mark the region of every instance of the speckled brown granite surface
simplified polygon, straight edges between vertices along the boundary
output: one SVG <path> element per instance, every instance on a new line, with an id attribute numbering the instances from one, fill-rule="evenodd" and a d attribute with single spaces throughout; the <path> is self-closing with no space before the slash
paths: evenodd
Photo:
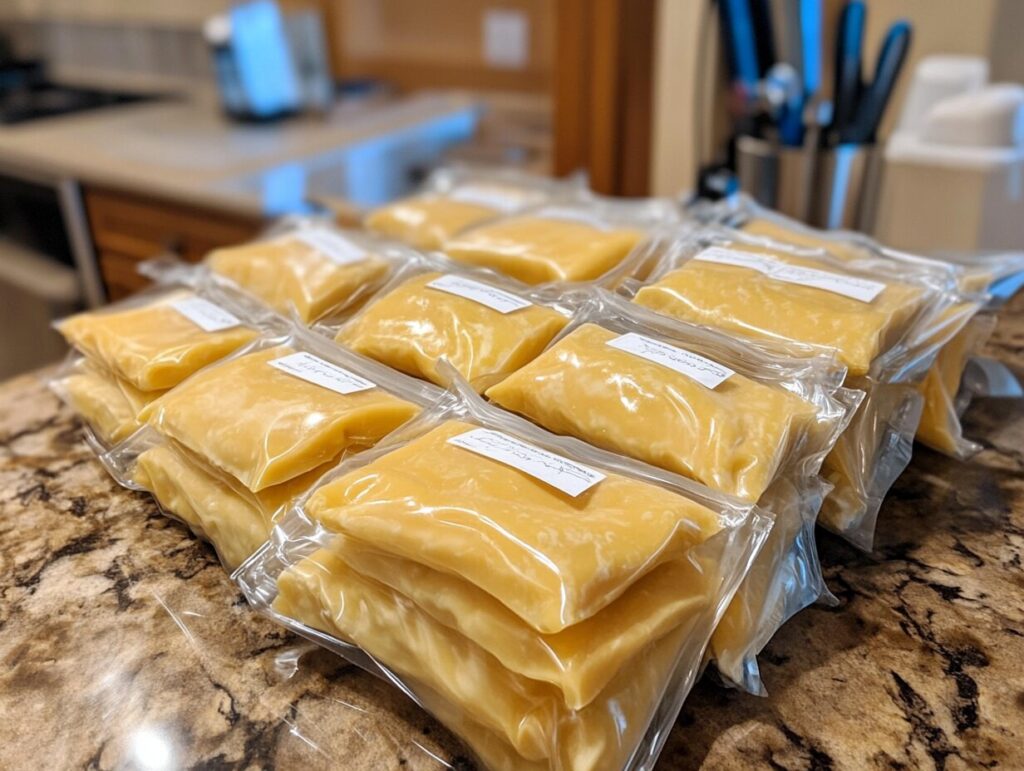
<path id="1" fill-rule="evenodd" d="M 422 769 L 471 767 L 459 745 L 443 728 L 390 687 L 251 614 L 208 548 L 158 513 L 148 498 L 118 489 L 86 449 L 76 422 L 33 376 L 0 385 L 0 769 L 66 768 Z M 1024 403 L 992 400 L 974 405 L 967 418 L 970 435 L 982 438 L 987 449 L 967 465 L 920 449 L 882 511 L 877 552 L 866 557 L 823 535 L 822 551 L 828 579 L 842 606 L 806 610 L 787 625 L 765 651 L 762 669 L 772 696 L 761 700 L 701 682 L 691 695 L 662 755 L 659 769 L 1024 768 Z M 1003 312 L 991 351 L 1024 373 L 1024 296 Z"/>

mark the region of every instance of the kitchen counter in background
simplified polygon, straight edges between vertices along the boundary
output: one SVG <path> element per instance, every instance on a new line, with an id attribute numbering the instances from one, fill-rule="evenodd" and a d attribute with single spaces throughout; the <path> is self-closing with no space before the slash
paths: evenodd
<path id="1" fill-rule="evenodd" d="M 445 730 L 393 688 L 252 614 L 207 547 L 160 514 L 148 497 L 118 489 L 84 446 L 77 421 L 45 390 L 36 374 L 0 386 L 0 764 L 11 769 L 45 765 L 91 769 L 213 767 L 254 768 L 436 769 L 441 758 L 456 768 L 472 767 L 460 746 Z M 807 609 L 783 628 L 761 657 L 771 697 L 764 700 L 721 689 L 706 679 L 692 692 L 658 765 L 665 769 L 1024 768 L 1024 401 L 990 401 L 974 405 L 965 421 L 971 436 L 982 438 L 986 450 L 966 465 L 921 449 L 881 511 L 877 554 L 861 555 L 831 537 L 821 536 L 826 577 L 841 606 Z M 1003 311 L 990 351 L 1020 373 L 1024 371 L 1024 298 L 1023 294 Z"/>
<path id="2" fill-rule="evenodd" d="M 102 109 L 0 128 L 0 169 L 19 170 L 37 176 L 75 179 L 79 184 L 106 187 L 242 215 L 265 216 L 288 210 L 305 197 L 364 198 L 373 204 L 406 191 L 407 180 L 399 188 L 398 169 L 390 176 L 389 169 L 416 160 L 416 152 L 433 163 L 445 146 L 472 136 L 480 103 L 470 96 L 453 92 L 423 93 L 402 98 L 371 98 L 340 102 L 325 116 L 302 116 L 270 124 L 240 124 L 226 120 L 214 99 L 200 91 L 186 97 Z"/>

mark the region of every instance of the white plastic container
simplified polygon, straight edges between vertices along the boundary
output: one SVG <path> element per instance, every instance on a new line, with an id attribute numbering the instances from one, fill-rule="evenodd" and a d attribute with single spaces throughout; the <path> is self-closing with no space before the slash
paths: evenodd
<path id="1" fill-rule="evenodd" d="M 934 57 L 919 64 L 899 129 L 890 139 L 885 150 L 885 169 L 877 206 L 874 235 L 888 245 L 913 252 L 1003 250 L 1024 248 L 1024 86 L 1013 84 L 984 85 L 980 81 L 986 68 L 973 59 L 961 57 Z"/>

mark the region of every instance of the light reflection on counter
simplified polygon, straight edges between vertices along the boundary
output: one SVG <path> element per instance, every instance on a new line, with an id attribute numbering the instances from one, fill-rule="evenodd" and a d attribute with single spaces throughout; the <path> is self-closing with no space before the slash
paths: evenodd
<path id="1" fill-rule="evenodd" d="M 174 745 L 167 733 L 158 727 L 145 726 L 134 730 L 128 740 L 130 764 L 144 771 L 167 771 L 176 767 Z"/>
<path id="2" fill-rule="evenodd" d="M 230 186 L 239 192 L 259 197 L 262 210 L 268 216 L 309 213 L 317 208 L 314 202 L 324 200 L 343 200 L 356 208 L 367 208 L 379 205 L 409 192 L 420 182 L 423 171 L 438 165 L 449 149 L 472 138 L 479 120 L 480 109 L 473 105 L 462 107 L 440 116 L 350 145 L 273 167 L 265 171 L 231 181 Z"/>

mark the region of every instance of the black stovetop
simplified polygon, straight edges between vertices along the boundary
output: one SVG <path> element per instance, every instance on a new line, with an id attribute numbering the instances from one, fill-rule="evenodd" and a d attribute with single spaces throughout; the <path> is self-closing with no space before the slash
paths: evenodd
<path id="1" fill-rule="evenodd" d="M 0 125 L 12 125 L 33 120 L 117 105 L 127 104 L 159 98 L 155 95 L 112 91 L 58 84 L 48 80 L 41 64 L 37 62 L 9 62 L 0 66 Z"/>

